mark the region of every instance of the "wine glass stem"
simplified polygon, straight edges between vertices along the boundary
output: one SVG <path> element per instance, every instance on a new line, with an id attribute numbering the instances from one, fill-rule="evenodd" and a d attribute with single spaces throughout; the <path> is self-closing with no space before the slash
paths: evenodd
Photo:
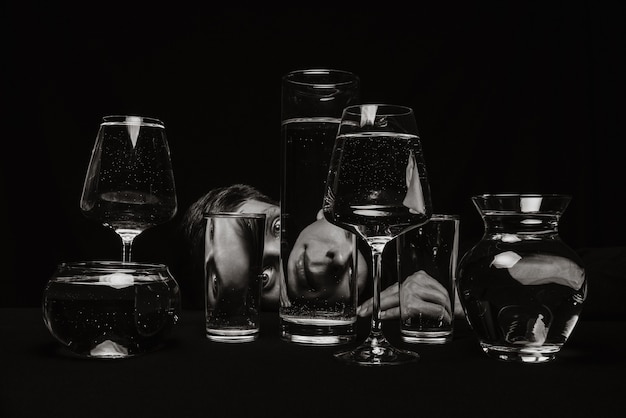
<path id="1" fill-rule="evenodd" d="M 122 241 L 122 261 L 125 262 L 131 262 L 131 255 L 132 245 L 134 237 L 126 235 L 121 235 Z"/>
<path id="2" fill-rule="evenodd" d="M 386 243 L 375 242 L 370 244 L 372 251 L 372 257 L 373 287 L 373 308 L 371 329 L 370 333 L 370 337 L 379 338 L 383 336 L 382 331 L 380 298 L 382 271 L 382 255 Z"/>

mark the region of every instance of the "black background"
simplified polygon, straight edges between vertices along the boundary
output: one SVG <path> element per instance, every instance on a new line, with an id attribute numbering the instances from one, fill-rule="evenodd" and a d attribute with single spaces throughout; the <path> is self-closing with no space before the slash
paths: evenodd
<path id="1" fill-rule="evenodd" d="M 101 117 L 112 114 L 135 114 L 159 118 L 165 123 L 172 155 L 180 211 L 174 220 L 145 232 L 135 240 L 133 256 L 136 261 L 166 262 L 178 274 L 177 224 L 187 207 L 210 188 L 241 182 L 252 184 L 278 200 L 279 192 L 280 81 L 283 74 L 294 69 L 322 67 L 350 70 L 362 77 L 362 101 L 401 104 L 415 109 L 429 173 L 435 211 L 461 214 L 461 247 L 463 251 L 480 238 L 483 223 L 469 200 L 473 194 L 503 192 L 569 193 L 574 197 L 560 224 L 561 237 L 573 248 L 624 246 L 624 141 L 625 7 L 618 2 L 501 2 L 474 4 L 415 2 L 410 6 L 388 2 L 312 2 L 289 6 L 216 1 L 201 6 L 180 2 L 142 4 L 134 2 L 37 3 L 11 0 L 1 3 L 1 128 L 2 264 L 0 306 L 40 306 L 42 288 L 60 261 L 120 258 L 120 241 L 114 232 L 85 219 L 78 208 L 83 181 Z"/>

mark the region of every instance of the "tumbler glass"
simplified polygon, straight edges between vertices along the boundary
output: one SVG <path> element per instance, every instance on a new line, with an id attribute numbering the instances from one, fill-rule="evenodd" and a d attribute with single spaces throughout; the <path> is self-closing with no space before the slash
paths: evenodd
<path id="1" fill-rule="evenodd" d="M 257 339 L 260 329 L 260 314 L 265 224 L 265 213 L 220 212 L 205 214 L 206 225 L 205 236 L 205 291 L 206 335 L 209 340 L 221 342 L 250 342 Z"/>

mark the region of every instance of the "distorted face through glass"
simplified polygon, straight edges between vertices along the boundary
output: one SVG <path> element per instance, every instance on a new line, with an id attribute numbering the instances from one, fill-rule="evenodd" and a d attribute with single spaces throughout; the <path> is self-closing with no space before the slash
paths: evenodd
<path id="1" fill-rule="evenodd" d="M 266 217 L 264 244 L 264 250 L 262 263 L 263 269 L 262 306 L 268 308 L 277 308 L 279 302 L 280 284 L 280 278 L 282 274 L 282 269 L 280 259 L 280 208 L 276 205 L 252 199 L 243 203 L 237 210 L 237 212 L 255 213 L 264 213 Z"/>
<path id="2" fill-rule="evenodd" d="M 251 312 L 258 314 L 261 297 L 261 281 L 264 238 L 263 234 L 265 218 L 264 214 L 258 215 L 227 213 L 208 215 L 206 217 L 205 254 L 205 269 L 207 300 L 207 308 L 217 317 L 221 315 L 225 318 L 235 315 L 247 316 Z"/>
<path id="3" fill-rule="evenodd" d="M 223 188 L 213 189 L 199 199 L 189 208 L 183 221 L 184 229 L 194 249 L 204 248 L 204 225 L 203 214 L 210 212 L 262 213 L 266 215 L 264 240 L 264 249 L 262 261 L 262 309 L 267 310 L 277 310 L 280 304 L 281 284 L 284 273 L 280 253 L 281 218 L 279 205 L 250 186 L 238 184 Z M 336 281 L 347 274 L 347 267 L 352 264 L 345 249 L 352 249 L 352 243 L 347 240 L 345 232 L 327 222 L 321 215 L 317 220 L 298 237 L 299 250 L 292 253 L 298 257 L 288 263 L 297 265 L 300 274 L 294 276 L 298 286 L 312 286 L 312 290 L 329 285 L 318 283 L 319 273 L 329 268 L 337 273 L 333 275 Z M 360 288 L 367 277 L 367 264 L 359 252 L 358 284 Z M 201 254 L 201 259 L 205 275 L 207 266 L 206 254 Z"/>

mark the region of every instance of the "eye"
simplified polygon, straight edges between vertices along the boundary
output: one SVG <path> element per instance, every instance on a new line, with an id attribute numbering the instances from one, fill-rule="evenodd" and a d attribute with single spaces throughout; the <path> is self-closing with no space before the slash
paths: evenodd
<path id="1" fill-rule="evenodd" d="M 274 271 L 272 267 L 265 267 L 261 276 L 263 288 L 271 287 L 273 280 L 270 279 L 272 279 L 273 271 Z"/>
<path id="2" fill-rule="evenodd" d="M 281 226 L 280 217 L 278 217 L 274 219 L 270 228 L 271 233 L 274 237 L 278 237 L 280 236 Z"/>
<path id="3" fill-rule="evenodd" d="M 210 284 L 211 290 L 213 295 L 217 295 L 219 291 L 219 284 L 217 276 L 213 273 L 212 272 L 210 279 Z"/>

